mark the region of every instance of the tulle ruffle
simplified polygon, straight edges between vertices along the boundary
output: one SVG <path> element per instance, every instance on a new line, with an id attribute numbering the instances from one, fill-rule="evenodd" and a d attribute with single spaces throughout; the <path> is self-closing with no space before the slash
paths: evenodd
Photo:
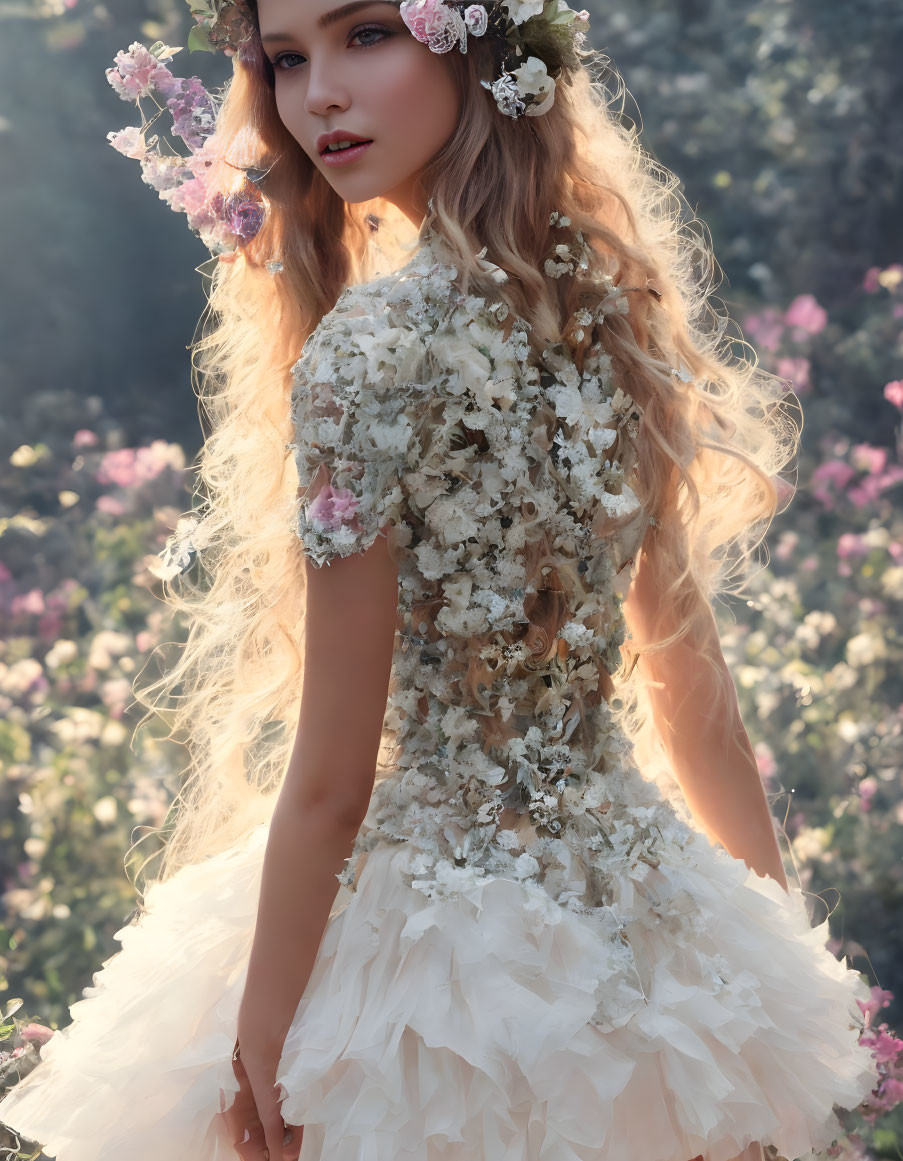
<path id="1" fill-rule="evenodd" d="M 405 844 L 379 845 L 369 854 L 354 893 L 341 889 L 277 1071 L 286 1122 L 305 1125 L 300 1161 L 594 1161 L 613 1155 L 620 1161 L 730 1161 L 757 1140 L 791 1159 L 825 1148 L 843 1131 L 832 1109 L 856 1107 L 878 1081 L 870 1053 L 857 1043 L 868 986 L 825 949 L 827 926 L 811 927 L 800 890 L 788 894 L 700 836 L 679 855 L 621 878 L 613 905 L 593 916 L 560 906 L 536 883 L 461 875 L 441 898 L 429 898 L 403 881 L 413 851 Z M 0 1119 L 62 1161 L 233 1161 L 218 1113 L 238 1091 L 230 1057 L 253 932 L 267 827 L 262 825 L 229 851 L 150 889 L 143 920 L 116 933 L 122 944 L 71 1010 L 72 1022 L 44 1045 L 41 1065 L 0 1103 Z"/>

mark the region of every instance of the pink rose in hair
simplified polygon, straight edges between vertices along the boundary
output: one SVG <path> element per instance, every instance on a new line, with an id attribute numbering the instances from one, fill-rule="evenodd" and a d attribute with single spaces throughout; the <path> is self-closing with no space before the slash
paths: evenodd
<path id="1" fill-rule="evenodd" d="M 155 89 L 167 97 L 177 82 L 170 70 L 163 64 L 140 42 L 134 42 L 127 51 L 120 51 L 114 59 L 116 67 L 105 71 L 108 81 L 122 100 L 135 101 L 149 96 Z"/>
<path id="2" fill-rule="evenodd" d="M 354 523 L 359 501 L 349 489 L 343 488 L 336 489 L 327 483 L 309 506 L 307 514 L 309 522 L 323 531 L 335 531 L 344 525 Z"/>
<path id="3" fill-rule="evenodd" d="M 434 52 L 443 52 L 451 50 L 462 38 L 466 41 L 466 27 L 460 15 L 442 0 L 403 0 L 398 10 L 405 24 L 416 39 L 425 44 Z"/>

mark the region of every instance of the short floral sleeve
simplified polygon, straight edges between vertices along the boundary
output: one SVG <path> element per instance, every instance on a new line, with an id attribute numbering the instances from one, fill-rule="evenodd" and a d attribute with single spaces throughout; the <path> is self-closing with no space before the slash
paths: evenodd
<path id="1" fill-rule="evenodd" d="M 416 351 L 408 328 L 393 325 L 389 313 L 346 292 L 309 338 L 292 370 L 292 419 L 295 431 L 293 449 L 299 480 L 296 530 L 306 554 L 317 566 L 369 549 L 380 533 L 401 520 L 401 479 L 414 430 L 406 393 L 395 389 L 399 381 L 416 374 Z"/>

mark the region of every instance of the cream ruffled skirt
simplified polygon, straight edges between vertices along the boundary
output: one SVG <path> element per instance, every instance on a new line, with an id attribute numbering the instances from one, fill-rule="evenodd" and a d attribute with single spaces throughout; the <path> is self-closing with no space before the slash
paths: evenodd
<path id="1" fill-rule="evenodd" d="M 870 996 L 865 982 L 826 949 L 827 924 L 811 927 L 801 891 L 786 892 L 701 836 L 683 856 L 620 882 L 620 894 L 601 921 L 558 905 L 536 884 L 463 874 L 447 895 L 434 899 L 407 885 L 401 873 L 413 855 L 407 844 L 379 845 L 368 856 L 353 893 L 341 888 L 283 1052 L 277 1079 L 284 1087 L 283 1118 L 305 1126 L 300 1161 L 691 1161 L 729 1161 L 760 1142 L 790 1159 L 822 1150 L 843 1132 L 833 1108 L 854 1109 L 878 1082 L 871 1053 L 857 1042 L 864 1020 L 855 1001 Z M 60 1161 L 235 1161 L 219 1113 L 238 1091 L 230 1059 L 254 928 L 267 825 L 263 823 L 228 851 L 150 888 L 145 915 L 115 934 L 123 948 L 104 963 L 71 1011 L 72 1022 L 43 1045 L 41 1064 L 0 1103 L 0 1121 Z M 659 898 L 693 900 L 693 938 L 655 904 Z"/>

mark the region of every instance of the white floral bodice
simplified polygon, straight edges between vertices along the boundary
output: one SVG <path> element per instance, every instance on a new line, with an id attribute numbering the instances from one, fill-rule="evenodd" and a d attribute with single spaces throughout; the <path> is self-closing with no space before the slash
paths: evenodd
<path id="1" fill-rule="evenodd" d="M 629 739 L 614 725 L 608 703 L 626 632 L 620 602 L 648 519 L 628 481 L 635 466 L 639 408 L 613 381 L 610 358 L 592 347 L 581 372 L 563 343 L 535 356 L 527 342 L 528 324 L 510 314 L 506 305 L 459 291 L 456 274 L 430 238 L 401 272 L 347 289 L 308 340 L 293 371 L 292 413 L 299 480 L 297 530 L 307 554 L 318 566 L 368 547 L 382 533 L 389 536 L 399 565 L 398 620 L 385 730 L 392 743 L 388 775 L 375 783 L 370 808 L 340 881 L 353 889 L 358 860 L 378 842 L 408 842 L 418 848 L 410 883 L 427 894 L 448 893 L 473 876 L 500 874 L 532 883 L 572 906 L 594 906 L 606 899 L 606 879 L 619 859 L 650 853 L 655 829 L 682 827 L 655 789 L 631 767 Z M 625 311 L 627 301 L 614 286 L 598 311 Z M 551 636 L 535 613 L 540 607 L 553 619 Z"/>

